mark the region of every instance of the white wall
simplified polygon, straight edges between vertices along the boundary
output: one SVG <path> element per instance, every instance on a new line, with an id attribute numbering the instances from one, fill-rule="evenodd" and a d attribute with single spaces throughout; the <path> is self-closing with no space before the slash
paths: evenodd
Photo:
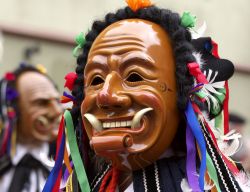
<path id="1" fill-rule="evenodd" d="M 6 23 L 17 26 L 38 28 L 42 30 L 51 30 L 56 31 L 59 33 L 76 34 L 82 31 L 87 31 L 94 18 L 95 19 L 100 18 L 109 11 L 113 11 L 126 5 L 125 0 L 41 0 L 0 0 L 0 23 Z M 181 14 L 184 10 L 189 10 L 198 17 L 198 24 L 200 24 L 204 21 L 206 21 L 208 26 L 207 34 L 212 36 L 219 44 L 221 48 L 220 54 L 225 57 L 229 58 L 238 65 L 243 65 L 249 67 L 249 47 L 250 39 L 248 36 L 250 33 L 250 13 L 249 9 L 250 5 L 250 0 L 166 0 L 154 0 L 155 4 L 163 7 L 175 10 Z"/>
<path id="2" fill-rule="evenodd" d="M 64 78 L 65 74 L 71 71 L 74 71 L 76 61 L 72 54 L 73 46 L 69 46 L 56 43 L 34 40 L 36 39 L 30 39 L 17 37 L 10 35 L 4 35 L 4 39 L 3 46 L 5 50 L 3 56 L 3 63 L 0 63 L 0 78 L 7 71 L 13 70 L 23 59 L 23 50 L 38 43 L 40 48 L 40 52 L 32 57 L 32 63 L 36 65 L 37 64 L 41 64 L 47 69 L 48 75 L 52 77 L 52 78 L 57 84 L 61 92 L 63 90 Z"/>

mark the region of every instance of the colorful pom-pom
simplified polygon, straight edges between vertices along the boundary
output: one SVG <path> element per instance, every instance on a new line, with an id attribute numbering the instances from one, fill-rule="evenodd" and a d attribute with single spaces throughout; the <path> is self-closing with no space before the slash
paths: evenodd
<path id="1" fill-rule="evenodd" d="M 7 88 L 6 95 L 7 100 L 11 101 L 17 98 L 18 97 L 18 93 L 15 89 L 11 88 Z"/>
<path id="2" fill-rule="evenodd" d="M 61 96 L 60 101 L 62 103 L 67 103 L 72 102 L 72 99 L 65 96 Z"/>
<path id="3" fill-rule="evenodd" d="M 8 111 L 7 113 L 9 118 L 12 119 L 16 116 L 15 110 L 11 107 L 10 108 L 9 106 Z"/>
<path id="4" fill-rule="evenodd" d="M 196 18 L 197 17 L 193 15 L 192 16 L 190 12 L 184 12 L 181 18 L 181 24 L 182 26 L 187 28 L 191 28 L 195 26 Z"/>
<path id="5" fill-rule="evenodd" d="M 146 8 L 147 7 L 152 6 L 152 4 L 150 0 L 126 0 L 127 3 L 130 8 L 135 12 L 140 9 L 142 8 Z"/>
<path id="6" fill-rule="evenodd" d="M 80 49 L 82 49 L 85 43 L 86 42 L 85 37 L 83 32 L 82 32 L 76 36 L 75 41 L 77 45 L 74 49 L 73 52 L 73 54 L 76 58 L 78 55 L 78 53 Z"/>
<path id="7" fill-rule="evenodd" d="M 14 81 L 16 77 L 14 76 L 16 75 L 10 72 L 7 72 L 5 75 L 5 79 L 9 81 Z"/>
<path id="8" fill-rule="evenodd" d="M 41 73 L 46 74 L 47 73 L 47 69 L 41 64 L 37 64 L 36 67 Z"/>
<path id="9" fill-rule="evenodd" d="M 72 91 L 74 84 L 75 81 L 77 77 L 77 74 L 75 72 L 72 72 L 68 73 L 65 77 L 66 83 L 65 81 L 64 87 L 66 87 L 70 90 Z"/>

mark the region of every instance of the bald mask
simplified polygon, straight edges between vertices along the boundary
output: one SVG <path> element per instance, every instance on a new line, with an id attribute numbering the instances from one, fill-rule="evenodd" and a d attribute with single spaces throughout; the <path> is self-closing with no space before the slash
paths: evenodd
<path id="1" fill-rule="evenodd" d="M 51 141 L 55 139 L 57 135 L 58 121 L 59 117 L 62 112 L 61 106 L 59 102 L 59 94 L 49 79 L 43 75 L 36 72 L 26 72 L 20 76 L 17 81 L 17 88 L 20 96 L 18 101 L 20 113 L 19 121 L 17 129 L 18 133 L 18 139 L 22 142 L 30 142 L 35 143 Z"/>
<path id="2" fill-rule="evenodd" d="M 134 170 L 142 168 L 157 160 L 163 152 L 167 150 L 170 146 L 176 133 L 178 125 L 177 92 L 176 88 L 175 65 L 172 49 L 169 37 L 166 33 L 159 25 L 145 20 L 137 19 L 127 19 L 115 23 L 106 28 L 95 40 L 89 52 L 88 58 L 84 73 L 85 98 L 81 106 L 81 110 L 84 126 L 90 139 L 90 143 L 96 154 L 112 161 L 112 165 L 122 170 Z"/>

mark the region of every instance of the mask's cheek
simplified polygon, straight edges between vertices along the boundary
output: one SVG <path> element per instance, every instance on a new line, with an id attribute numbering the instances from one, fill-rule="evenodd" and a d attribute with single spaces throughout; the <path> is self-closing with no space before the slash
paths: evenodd
<path id="1" fill-rule="evenodd" d="M 84 99 L 81 105 L 81 113 L 82 119 L 84 126 L 85 129 L 89 138 L 91 138 L 93 134 L 92 126 L 91 125 L 88 120 L 84 117 L 84 114 L 88 113 L 95 114 L 95 112 L 99 110 L 97 105 L 96 104 L 96 94 L 91 94 L 85 93 L 87 94 Z"/>

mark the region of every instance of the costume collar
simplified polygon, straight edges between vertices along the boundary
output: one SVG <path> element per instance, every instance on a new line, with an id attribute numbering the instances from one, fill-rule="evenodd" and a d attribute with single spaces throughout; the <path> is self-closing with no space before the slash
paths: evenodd
<path id="1" fill-rule="evenodd" d="M 16 149 L 16 153 L 14 157 L 12 159 L 12 163 L 13 165 L 17 165 L 23 157 L 23 156 L 27 154 L 31 154 L 33 157 L 39 161 L 41 161 L 44 165 L 48 166 L 47 163 L 47 162 L 51 161 L 48 157 L 49 147 L 48 143 L 44 143 L 38 146 L 36 146 L 29 144 L 25 144 L 17 143 Z"/>

